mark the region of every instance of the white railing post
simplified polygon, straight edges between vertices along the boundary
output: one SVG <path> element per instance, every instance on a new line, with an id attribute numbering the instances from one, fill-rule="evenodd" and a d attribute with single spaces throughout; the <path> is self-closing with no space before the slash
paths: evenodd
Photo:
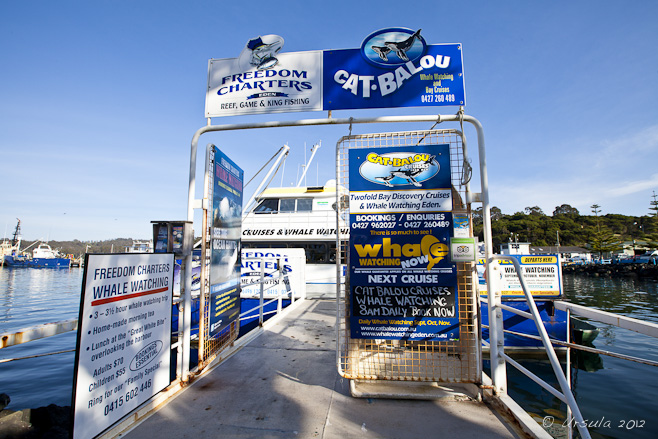
<path id="1" fill-rule="evenodd" d="M 260 277 L 260 285 L 259 308 L 259 326 L 262 326 L 264 321 L 263 318 L 264 295 L 264 266 L 265 262 L 264 259 L 260 259 L 260 270 L 261 268 Z"/>
<path id="2" fill-rule="evenodd" d="M 501 394 L 506 394 L 507 390 L 506 363 L 504 356 L 504 343 L 503 322 L 502 309 L 498 306 L 501 304 L 500 281 L 500 265 L 491 259 L 487 265 L 487 281 L 489 325 L 490 356 L 491 372 L 491 376 L 496 393 Z"/>

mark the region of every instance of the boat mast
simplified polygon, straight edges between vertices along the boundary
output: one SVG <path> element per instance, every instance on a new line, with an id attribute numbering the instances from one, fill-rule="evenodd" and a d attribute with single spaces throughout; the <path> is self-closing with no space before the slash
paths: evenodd
<path id="1" fill-rule="evenodd" d="M 12 242 L 12 247 L 15 246 L 17 251 L 20 246 L 21 238 L 22 238 L 20 234 L 20 219 L 17 218 L 17 224 L 13 235 Z"/>
<path id="2" fill-rule="evenodd" d="M 300 187 L 301 183 L 304 178 L 317 150 L 321 146 L 321 142 L 319 142 L 313 146 L 311 150 L 312 153 L 310 158 L 308 162 L 304 165 L 304 170 L 297 184 L 297 187 Z"/>
<path id="3" fill-rule="evenodd" d="M 249 199 L 244 205 L 243 212 L 243 218 L 250 212 L 252 205 L 255 201 L 255 199 L 260 193 L 261 189 L 275 170 L 278 169 L 278 166 L 281 160 L 286 158 L 288 154 L 290 149 L 288 145 L 284 145 L 275 155 L 276 157 L 278 154 L 278 157 L 271 167 L 269 171 L 253 194 Z"/>

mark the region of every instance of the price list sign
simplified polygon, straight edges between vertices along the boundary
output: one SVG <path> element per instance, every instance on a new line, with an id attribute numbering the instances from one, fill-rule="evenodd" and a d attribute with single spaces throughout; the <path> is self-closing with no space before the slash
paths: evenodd
<path id="1" fill-rule="evenodd" d="M 86 259 L 80 310 L 73 394 L 74 419 L 73 438 L 90 438 L 98 435 L 131 411 L 170 384 L 170 356 L 172 293 L 174 262 L 174 254 L 112 254 L 108 255 L 87 255 Z"/>

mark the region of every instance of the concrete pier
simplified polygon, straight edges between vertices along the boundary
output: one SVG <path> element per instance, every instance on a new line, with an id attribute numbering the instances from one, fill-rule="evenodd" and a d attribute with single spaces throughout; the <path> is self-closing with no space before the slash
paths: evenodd
<path id="1" fill-rule="evenodd" d="M 336 369 L 335 300 L 311 299 L 300 303 L 280 320 L 266 329 L 261 335 L 212 370 L 198 378 L 187 388 L 140 424 L 120 436 L 130 439 L 200 438 L 314 438 L 333 439 L 356 438 L 386 438 L 411 439 L 445 437 L 474 438 L 519 438 L 525 436 L 487 404 L 463 397 L 450 396 L 437 400 L 406 400 L 351 397 L 349 380 L 340 377 Z"/>

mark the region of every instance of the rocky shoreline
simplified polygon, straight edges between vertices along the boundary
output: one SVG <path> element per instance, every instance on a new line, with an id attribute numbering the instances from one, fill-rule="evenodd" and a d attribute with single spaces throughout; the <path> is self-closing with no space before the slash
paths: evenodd
<path id="1" fill-rule="evenodd" d="M 47 406 L 34 409 L 27 409 L 16 411 L 4 409 L 9 403 L 9 397 L 5 394 L 0 394 L 0 429 L 0 439 L 66 439 L 70 437 L 71 417 L 71 406 L 59 406 L 52 404 Z"/>
<path id="2" fill-rule="evenodd" d="M 562 267 L 563 274 L 575 274 L 599 277 L 634 277 L 658 280 L 658 265 L 648 264 L 590 264 L 586 265 L 573 265 Z"/>

